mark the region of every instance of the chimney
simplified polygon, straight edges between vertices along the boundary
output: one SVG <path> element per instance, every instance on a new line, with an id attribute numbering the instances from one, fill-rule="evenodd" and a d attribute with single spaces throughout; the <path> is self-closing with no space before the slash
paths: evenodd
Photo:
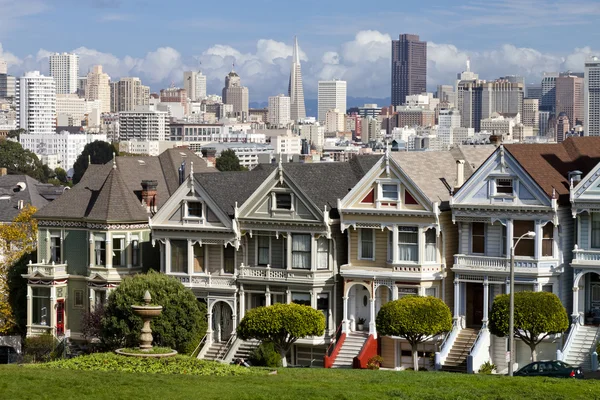
<path id="1" fill-rule="evenodd" d="M 464 183 L 464 165 L 465 161 L 463 160 L 457 160 L 456 163 L 457 169 L 456 167 L 457 176 L 455 188 L 455 191 L 461 187 Z"/>
<path id="2" fill-rule="evenodd" d="M 7 168 L 0 168 L 0 176 L 6 176 L 7 174 Z"/>
<path id="3" fill-rule="evenodd" d="M 502 135 L 490 135 L 489 139 L 490 143 L 496 146 L 497 148 L 502 142 Z"/>
<path id="4" fill-rule="evenodd" d="M 142 188 L 142 202 L 146 205 L 148 212 L 155 212 L 157 208 L 156 205 L 157 188 L 158 182 L 155 180 L 142 180 L 141 184 Z"/>
<path id="5" fill-rule="evenodd" d="M 568 174 L 568 181 L 574 186 L 576 186 L 582 179 L 582 172 L 578 170 L 574 170 L 576 171 L 569 171 Z"/>

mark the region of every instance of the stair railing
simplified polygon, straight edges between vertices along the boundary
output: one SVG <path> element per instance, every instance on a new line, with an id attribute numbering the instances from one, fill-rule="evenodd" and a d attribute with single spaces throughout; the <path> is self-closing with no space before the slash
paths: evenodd
<path id="1" fill-rule="evenodd" d="M 567 357 L 571 350 L 571 347 L 579 329 L 580 325 L 580 324 L 576 322 L 577 323 L 572 323 L 569 331 L 568 336 L 562 350 L 562 361 L 566 360 Z"/>
<path id="2" fill-rule="evenodd" d="M 480 329 L 474 342 L 469 351 L 467 358 L 467 373 L 473 373 L 478 372 L 482 364 L 490 360 L 490 353 L 491 339 L 489 331 L 487 328 Z"/>
<path id="3" fill-rule="evenodd" d="M 233 333 L 229 338 L 224 347 L 221 347 L 218 352 L 215 359 L 217 361 L 224 361 L 227 355 L 231 345 L 232 344 L 236 337 L 236 333 Z"/>
<path id="4" fill-rule="evenodd" d="M 207 340 L 208 334 L 209 333 L 205 334 L 197 346 L 194 350 L 191 355 L 191 357 L 198 357 L 199 353 L 203 346 L 206 342 Z"/>
<path id="5" fill-rule="evenodd" d="M 341 332 L 343 323 L 344 322 L 340 323 L 336 330 L 335 334 L 332 341 L 331 342 L 328 347 L 326 353 L 327 356 L 331 356 L 332 353 L 336 343 L 337 343 L 341 335 Z"/>
<path id="6" fill-rule="evenodd" d="M 462 322 L 459 317 L 453 321 L 453 326 L 451 331 L 446 334 L 444 340 L 443 340 L 438 352 L 435 353 L 435 367 L 438 371 L 444 363 L 456 339 L 462 328 Z"/>

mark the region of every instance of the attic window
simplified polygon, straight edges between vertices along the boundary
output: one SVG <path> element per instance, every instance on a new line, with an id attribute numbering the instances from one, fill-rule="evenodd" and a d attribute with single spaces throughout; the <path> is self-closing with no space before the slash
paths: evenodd
<path id="1" fill-rule="evenodd" d="M 203 214 L 203 204 L 200 202 L 188 202 L 187 205 L 187 216 L 189 217 L 198 218 L 202 218 Z"/>
<path id="2" fill-rule="evenodd" d="M 512 195 L 513 193 L 513 180 L 511 179 L 497 179 L 496 182 L 496 193 L 499 194 L 505 194 Z"/>
<path id="3" fill-rule="evenodd" d="M 276 208 L 278 209 L 287 210 L 291 210 L 292 208 L 292 201 L 291 194 L 285 193 L 277 193 L 275 197 L 276 197 Z"/>
<path id="4" fill-rule="evenodd" d="M 398 186 L 395 184 L 382 184 L 382 198 L 385 200 L 398 200 Z"/>

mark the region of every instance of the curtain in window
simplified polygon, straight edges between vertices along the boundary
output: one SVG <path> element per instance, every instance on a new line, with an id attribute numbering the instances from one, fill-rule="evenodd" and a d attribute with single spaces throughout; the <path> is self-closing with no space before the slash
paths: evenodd
<path id="1" fill-rule="evenodd" d="M 266 265 L 270 263 L 269 258 L 269 254 L 270 238 L 267 236 L 258 236 L 258 264 L 261 265 Z"/>
<path id="2" fill-rule="evenodd" d="M 50 261 L 52 262 L 59 263 L 61 262 L 61 239 L 62 238 L 53 236 L 54 237 L 51 237 L 50 245 L 51 247 L 50 251 L 51 253 L 51 257 Z"/>
<path id="3" fill-rule="evenodd" d="M 415 231 L 400 231 L 398 234 L 398 246 L 399 260 L 403 261 L 407 261 L 418 262 L 418 233 Z"/>
<path id="4" fill-rule="evenodd" d="M 292 268 L 305 269 L 310 269 L 311 242 L 311 235 L 292 235 Z"/>
<path id="5" fill-rule="evenodd" d="M 97 239 L 94 244 L 95 246 L 95 255 L 96 261 L 95 265 L 100 266 L 104 265 L 104 260 L 105 244 L 104 239 Z"/>
<path id="6" fill-rule="evenodd" d="M 361 257 L 359 258 L 366 259 L 370 259 L 374 258 L 373 251 L 373 229 L 360 229 L 361 249 Z"/>
<path id="7" fill-rule="evenodd" d="M 194 273 L 200 273 L 204 272 L 204 263 L 205 265 L 204 256 L 205 252 L 204 251 L 204 247 L 197 243 L 195 243 L 193 248 L 194 252 Z"/>
<path id="8" fill-rule="evenodd" d="M 170 242 L 171 252 L 171 272 L 180 273 L 187 273 L 187 241 L 183 240 L 173 240 Z"/>
<path id="9" fill-rule="evenodd" d="M 317 241 L 317 269 L 328 269 L 329 253 L 329 240 L 325 237 L 320 237 Z"/>
<path id="10" fill-rule="evenodd" d="M 596 213 L 592 213 L 591 218 L 591 247 L 594 248 L 600 248 L 600 213 L 594 212 Z"/>
<path id="11" fill-rule="evenodd" d="M 425 261 L 432 262 L 437 262 L 437 243 L 436 245 L 437 240 L 436 233 L 435 229 L 428 229 L 425 234 Z"/>

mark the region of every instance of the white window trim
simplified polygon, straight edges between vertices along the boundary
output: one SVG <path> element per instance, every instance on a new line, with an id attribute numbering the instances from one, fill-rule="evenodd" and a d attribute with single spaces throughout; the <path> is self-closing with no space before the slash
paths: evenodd
<path id="1" fill-rule="evenodd" d="M 295 205 L 295 195 L 293 192 L 283 191 L 273 191 L 272 193 L 271 191 L 272 201 L 272 205 L 271 210 L 277 211 L 280 212 L 294 212 L 295 210 L 294 203 Z M 277 195 L 280 194 L 289 194 L 291 199 L 290 209 L 280 208 L 277 207 Z"/>
<path id="2" fill-rule="evenodd" d="M 382 202 L 394 202 L 398 203 L 398 204 L 402 202 L 401 195 L 401 186 L 399 180 L 377 180 L 377 195 L 375 201 L 378 207 L 379 207 Z M 397 199 L 384 198 L 383 193 L 383 185 L 396 185 L 397 191 Z"/>
<path id="3" fill-rule="evenodd" d="M 222 247 L 221 258 L 221 274 L 223 275 L 230 276 L 235 274 L 237 267 L 236 269 L 237 261 L 237 251 L 235 247 L 230 244 L 227 245 Z M 234 268 L 232 273 L 229 273 L 225 272 L 225 259 L 224 254 L 225 256 L 226 247 L 232 247 L 234 251 Z"/>
<path id="4" fill-rule="evenodd" d="M 184 220 L 189 220 L 200 221 L 204 224 L 206 213 L 206 205 L 204 202 L 196 200 L 185 200 L 184 203 Z M 202 216 L 200 217 L 194 216 L 190 216 L 189 214 L 188 203 L 190 203 L 191 202 L 196 203 L 200 203 L 202 206 Z"/>
<path id="5" fill-rule="evenodd" d="M 375 229 L 369 228 L 358 228 L 358 259 L 360 260 L 364 260 L 375 261 L 376 256 L 375 252 L 376 244 L 376 234 Z M 362 233 L 363 229 L 370 229 L 372 232 L 372 251 L 373 257 L 371 258 L 366 258 L 362 256 Z"/>
<path id="6" fill-rule="evenodd" d="M 127 240 L 125 235 L 118 234 L 116 235 L 111 235 L 111 251 L 113 254 L 111 254 L 111 260 L 112 260 L 113 255 L 115 251 L 114 244 L 114 240 L 116 239 L 123 240 L 123 247 L 118 251 L 121 251 L 121 261 L 120 265 L 117 266 L 113 265 L 113 267 L 115 267 L 122 268 L 127 267 Z M 111 261 L 111 265 L 112 265 L 112 261 Z"/>
<path id="7" fill-rule="evenodd" d="M 394 260 L 394 264 L 401 264 L 418 265 L 422 264 L 421 261 L 421 246 L 424 250 L 425 240 L 425 231 L 421 229 L 419 225 L 398 225 L 397 228 L 393 234 L 397 236 L 396 245 L 397 249 L 395 255 L 396 253 L 396 259 Z M 409 244 L 407 243 L 400 243 L 399 236 L 400 231 L 399 227 L 405 227 L 416 228 L 417 242 L 416 244 L 417 248 L 417 261 L 405 260 L 400 260 L 399 256 L 400 250 L 399 246 L 402 244 Z M 414 243 L 409 245 L 415 245 Z"/>
<path id="8" fill-rule="evenodd" d="M 256 235 L 255 246 L 255 266 L 261 266 L 265 264 L 259 264 L 259 237 L 262 235 Z M 272 237 L 268 236 L 269 242 L 269 252 L 268 261 L 267 265 L 271 265 L 272 260 L 272 256 L 271 251 L 272 253 L 272 247 L 271 238 Z"/>
<path id="9" fill-rule="evenodd" d="M 492 186 L 491 184 L 492 189 L 491 193 L 492 193 L 491 197 L 513 198 L 517 198 L 519 180 L 515 176 L 509 175 L 511 176 L 496 176 L 492 177 Z M 498 193 L 497 189 L 498 187 L 497 180 L 512 180 L 512 188 L 513 192 L 511 194 L 503 193 Z"/>

